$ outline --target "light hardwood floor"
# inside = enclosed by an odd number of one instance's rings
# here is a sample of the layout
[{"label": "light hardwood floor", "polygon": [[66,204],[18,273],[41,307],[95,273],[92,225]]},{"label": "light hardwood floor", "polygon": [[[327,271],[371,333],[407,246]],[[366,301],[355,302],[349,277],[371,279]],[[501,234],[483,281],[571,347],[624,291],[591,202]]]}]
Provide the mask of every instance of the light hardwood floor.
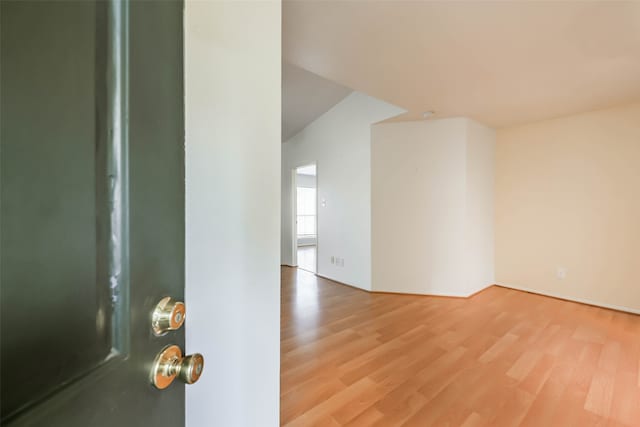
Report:
[{"label": "light hardwood floor", "polygon": [[281,424],[288,426],[517,426],[563,427],[612,426],[640,427],[640,316],[574,303],[493,286],[469,299],[372,294],[319,278],[308,272],[283,266],[282,276],[281,377]]},{"label": "light hardwood floor", "polygon": [[310,246],[299,246],[297,249],[297,255],[298,267],[309,272],[315,272],[316,266],[316,245]]}]

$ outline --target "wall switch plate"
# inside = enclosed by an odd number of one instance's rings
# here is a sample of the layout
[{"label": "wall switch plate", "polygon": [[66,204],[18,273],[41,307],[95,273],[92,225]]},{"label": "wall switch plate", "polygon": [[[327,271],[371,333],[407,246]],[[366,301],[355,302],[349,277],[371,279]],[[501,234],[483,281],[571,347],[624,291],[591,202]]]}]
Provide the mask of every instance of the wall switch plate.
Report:
[{"label": "wall switch plate", "polygon": [[333,256],[331,256],[331,264],[335,264],[335,257]]},{"label": "wall switch plate", "polygon": [[558,279],[562,280],[566,278],[567,273],[567,269],[564,267],[557,267],[557,270],[556,275]]}]

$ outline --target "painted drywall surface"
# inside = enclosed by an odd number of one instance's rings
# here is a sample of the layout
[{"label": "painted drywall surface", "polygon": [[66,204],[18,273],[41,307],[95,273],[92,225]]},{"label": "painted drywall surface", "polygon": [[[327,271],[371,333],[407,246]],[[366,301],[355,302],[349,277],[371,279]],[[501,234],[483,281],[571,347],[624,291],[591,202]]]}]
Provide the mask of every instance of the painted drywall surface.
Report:
[{"label": "painted drywall surface", "polygon": [[[530,289],[539,292],[603,304],[640,310],[640,219],[640,103],[565,117],[497,131],[496,204],[496,279],[498,283]],[[567,269],[563,280],[557,277],[558,267]]]},{"label": "painted drywall surface", "polygon": [[465,288],[465,278],[461,266],[464,243],[465,196],[465,147],[466,121],[462,119],[447,119],[427,122],[409,122],[378,124],[373,127],[372,150],[373,290],[384,291],[445,295],[458,294],[451,291]]},{"label": "painted drywall surface", "polygon": [[187,308],[186,339],[187,352],[201,352],[205,357],[205,370],[199,382],[186,388],[186,425],[190,427],[213,426],[275,426],[279,425],[279,233],[280,128],[281,2],[187,1],[185,7],[186,147],[186,301]]},{"label": "painted drywall surface", "polygon": [[453,118],[440,120],[378,124],[373,127],[372,144],[372,220],[373,290],[380,291],[438,295],[466,296],[493,283],[493,135],[491,130],[466,118]]},{"label": "painted drywall surface", "polygon": [[[292,168],[317,162],[317,177],[318,199],[326,202],[318,204],[318,274],[364,289],[371,289],[371,124],[402,113],[401,109],[355,91],[282,145],[282,232],[281,259],[283,264],[291,265],[293,261],[292,226],[293,203],[292,196]],[[344,258],[344,266],[340,267],[331,263],[331,256]]]},{"label": "painted drywall surface", "polygon": [[472,120],[467,120],[466,169],[466,201],[465,246],[467,258],[464,268],[467,274],[467,287],[464,293],[471,294],[495,282],[495,234],[494,230],[495,182],[495,145],[496,137],[495,130]]}]

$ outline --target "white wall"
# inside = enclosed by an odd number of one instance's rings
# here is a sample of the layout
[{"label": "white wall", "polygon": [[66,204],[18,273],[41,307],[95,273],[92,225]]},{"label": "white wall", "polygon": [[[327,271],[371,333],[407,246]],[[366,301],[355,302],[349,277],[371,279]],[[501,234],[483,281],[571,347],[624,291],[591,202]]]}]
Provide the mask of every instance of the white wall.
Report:
[{"label": "white wall", "polygon": [[494,130],[472,120],[467,120],[466,169],[466,214],[465,233],[467,286],[462,292],[468,295],[475,292],[495,282],[495,216],[494,212],[495,200],[495,166],[496,134]]},{"label": "white wall", "polygon": [[372,150],[373,290],[442,295],[457,294],[465,287],[465,277],[462,266],[464,246],[465,194],[465,119],[458,118],[420,122],[407,122],[380,124],[373,127]]},{"label": "white wall", "polygon": [[493,283],[493,166],[494,138],[492,130],[463,117],[439,120],[377,124],[373,127],[372,140],[372,232],[373,290],[380,291],[438,295],[466,296]]},{"label": "white wall", "polygon": [[[496,274],[498,284],[559,297],[640,313],[640,175],[640,102],[502,129],[497,132],[496,207]],[[565,274],[558,276],[558,269],[564,269]]]},{"label": "white wall", "polygon": [[[371,289],[371,167],[371,124],[401,113],[401,109],[358,92],[354,92],[285,143],[282,149],[282,233],[281,262],[286,265],[292,265],[294,246],[292,240],[293,223],[292,170],[296,167],[316,162],[318,198],[326,201],[326,206],[318,205],[318,274],[364,289]],[[331,256],[344,258],[344,267],[339,267],[329,261]]]},{"label": "white wall", "polygon": [[205,371],[199,382],[186,388],[186,427],[218,426],[277,426],[279,422],[279,237],[279,213],[281,81],[281,31],[281,2],[188,1],[185,6],[186,154],[186,291],[187,314],[186,345],[188,352],[199,352],[205,355]]}]

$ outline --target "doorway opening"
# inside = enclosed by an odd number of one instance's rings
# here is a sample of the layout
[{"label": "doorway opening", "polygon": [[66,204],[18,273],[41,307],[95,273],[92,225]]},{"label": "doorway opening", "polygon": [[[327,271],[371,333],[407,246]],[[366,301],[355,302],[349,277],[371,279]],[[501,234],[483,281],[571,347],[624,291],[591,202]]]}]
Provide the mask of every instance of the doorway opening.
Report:
[{"label": "doorway opening", "polygon": [[297,263],[298,268],[315,273],[317,272],[317,247],[318,243],[317,228],[317,178],[316,163],[295,168],[295,213],[294,217],[295,225],[295,244]]}]

